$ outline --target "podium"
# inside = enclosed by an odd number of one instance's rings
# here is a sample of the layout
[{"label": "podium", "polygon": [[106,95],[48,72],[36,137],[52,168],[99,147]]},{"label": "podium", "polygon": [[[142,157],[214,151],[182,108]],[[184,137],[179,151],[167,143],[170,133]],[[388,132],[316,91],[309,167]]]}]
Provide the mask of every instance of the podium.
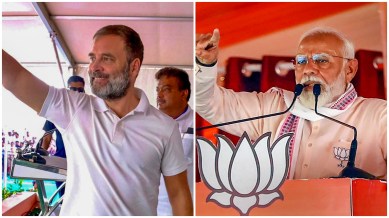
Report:
[{"label": "podium", "polygon": [[45,180],[62,181],[66,181],[67,169],[67,164],[66,159],[54,156],[46,156],[42,157],[46,160],[46,164],[35,163],[23,160],[17,158],[13,159],[11,171],[11,177],[14,178],[38,180]]},{"label": "podium", "polygon": [[51,206],[52,203],[56,194],[65,186],[65,182],[58,188],[50,198],[48,198],[44,184],[44,180],[61,181],[66,181],[67,171],[67,163],[66,159],[54,156],[42,156],[46,160],[46,164],[42,164],[31,162],[17,158],[13,159],[11,171],[11,178],[31,179],[36,181],[38,187],[38,191],[39,201],[41,209],[41,215],[49,215],[62,203],[63,197],[60,198],[55,204]]},{"label": "podium", "polygon": [[[373,215],[387,216],[387,185],[386,181],[343,178],[331,179],[290,180],[286,180],[279,190],[283,193],[284,199],[282,200],[278,199],[266,208],[254,207],[248,215],[255,216],[267,216],[274,215],[281,216],[285,215],[296,216],[310,215],[311,216],[328,216]],[[201,182],[196,184],[196,216],[208,215],[229,216],[239,215],[239,212],[233,208],[223,208],[213,202],[206,202],[207,196],[212,192]]]}]

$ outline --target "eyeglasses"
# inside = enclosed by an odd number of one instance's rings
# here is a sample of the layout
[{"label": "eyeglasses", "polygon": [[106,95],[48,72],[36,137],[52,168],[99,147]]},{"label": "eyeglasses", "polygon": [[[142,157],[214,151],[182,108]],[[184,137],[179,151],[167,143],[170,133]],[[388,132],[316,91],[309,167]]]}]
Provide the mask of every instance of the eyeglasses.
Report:
[{"label": "eyeglasses", "polygon": [[70,90],[84,93],[85,92],[84,88],[80,87],[69,87]]},{"label": "eyeglasses", "polygon": [[315,64],[320,68],[325,69],[329,67],[330,66],[331,58],[340,58],[350,61],[348,60],[352,60],[352,59],[339,56],[332,55],[325,53],[320,53],[316,54],[312,54],[312,57],[309,58],[307,55],[296,55],[295,59],[292,60],[293,64],[294,65],[296,69],[300,69],[308,64],[310,58],[312,60],[314,64]]}]

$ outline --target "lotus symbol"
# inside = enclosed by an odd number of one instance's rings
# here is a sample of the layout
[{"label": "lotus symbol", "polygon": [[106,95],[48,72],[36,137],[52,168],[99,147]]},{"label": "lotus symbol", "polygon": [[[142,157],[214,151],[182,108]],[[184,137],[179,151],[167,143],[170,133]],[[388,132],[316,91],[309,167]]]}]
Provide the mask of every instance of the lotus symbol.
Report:
[{"label": "lotus symbol", "polygon": [[338,147],[334,147],[334,154],[336,159],[340,160],[340,164],[338,164],[339,167],[343,167],[344,169],[345,165],[343,165],[343,161],[348,161],[349,157],[349,154],[350,150],[345,148]]},{"label": "lotus symbol", "polygon": [[218,147],[214,146],[210,141],[199,136],[197,140],[199,155],[199,170],[204,184],[213,192],[207,196],[207,202],[214,202],[222,207],[232,207],[238,210],[241,215],[248,215],[251,209],[255,207],[267,207],[277,199],[283,200],[283,196],[279,189],[287,177],[289,163],[288,146],[292,137],[293,133],[287,133],[276,139],[272,146],[270,146],[270,132],[266,133],[259,138],[252,144],[246,132],[244,132],[236,146],[226,137],[222,135],[216,135],[218,142]]}]

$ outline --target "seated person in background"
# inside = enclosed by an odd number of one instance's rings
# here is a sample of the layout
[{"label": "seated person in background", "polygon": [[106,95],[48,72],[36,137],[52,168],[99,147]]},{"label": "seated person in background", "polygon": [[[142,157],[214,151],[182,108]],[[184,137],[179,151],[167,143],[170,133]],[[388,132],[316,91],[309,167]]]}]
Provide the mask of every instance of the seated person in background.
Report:
[{"label": "seated person in background", "polygon": [[[351,142],[354,137],[352,130],[316,114],[314,110],[315,104],[315,98],[312,92],[314,84],[321,84],[321,94],[318,100],[318,111],[343,122],[356,127],[358,131],[358,149],[356,157],[355,166],[379,178],[386,179],[386,171],[387,104],[385,100],[377,99],[369,99],[358,96],[351,82],[358,69],[358,62],[354,56],[354,47],[350,41],[337,31],[327,28],[316,28],[307,32],[301,37],[294,62],[296,83],[306,86],[290,111],[283,115],[225,126],[220,128],[239,137],[245,130],[253,141],[266,132],[272,132],[272,140],[288,132],[294,133],[289,150],[289,164],[288,179],[308,179],[333,177],[338,176],[346,165],[343,161],[347,161]],[[210,123],[214,124],[284,111],[289,107],[294,95],[290,91],[274,88],[265,93],[258,93],[236,92],[216,86],[217,63],[220,35],[216,28],[212,34],[197,34],[196,39],[196,111]],[[339,155],[336,151],[342,151],[343,155]]]},{"label": "seated person in background", "polygon": [[[54,156],[65,158],[66,158],[66,154],[64,145],[61,133],[59,131],[53,123],[47,120],[46,119],[45,125],[44,123],[43,129],[46,133],[47,132],[54,130],[54,131],[44,136],[42,143],[42,147],[46,150],[48,150],[50,146],[52,138],[53,133],[55,132],[56,134],[56,141],[55,139],[56,150]],[[84,90],[85,82],[83,78],[79,76],[74,75],[69,78],[67,82],[68,84],[68,88],[71,90],[84,93],[85,92]],[[59,197],[61,197],[64,193],[64,189],[65,188],[61,189],[59,193]],[[61,182],[56,182],[57,189],[62,183],[63,182]]]},{"label": "seated person in background", "polygon": [[[188,104],[191,92],[191,86],[188,75],[184,70],[172,67],[166,67],[161,69],[156,73],[155,77],[158,82],[158,85],[156,89],[157,93],[157,101],[158,109],[173,118],[178,122],[181,135],[184,152],[188,164],[187,175],[189,186],[192,195],[193,197],[193,138],[193,111]],[[161,178],[158,200],[158,216],[163,216],[172,215],[172,210],[163,178]]]}]

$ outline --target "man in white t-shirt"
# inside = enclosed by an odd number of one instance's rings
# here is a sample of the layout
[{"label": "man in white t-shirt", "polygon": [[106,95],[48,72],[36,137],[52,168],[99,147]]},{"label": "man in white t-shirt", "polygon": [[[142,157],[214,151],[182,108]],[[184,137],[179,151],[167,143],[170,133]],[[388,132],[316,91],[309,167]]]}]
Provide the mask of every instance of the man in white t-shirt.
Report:
[{"label": "man in white t-shirt", "polygon": [[150,105],[144,92],[134,86],[143,58],[143,44],[138,34],[131,28],[121,25],[111,25],[102,28],[95,33],[90,54],[89,74],[92,91],[97,97],[64,89],[59,89],[49,86],[38,79],[20,65],[17,61],[4,51],[2,52],[3,70],[3,86],[42,116],[54,123],[60,131],[63,137],[67,155],[67,186],[60,215],[157,215],[158,188],[161,174],[164,176],[172,206],[174,215],[192,215],[193,209],[190,193],[187,183],[186,171],[187,165],[183,152],[178,126],[175,121]]},{"label": "man in white t-shirt", "polygon": [[[158,85],[156,89],[157,93],[157,102],[159,110],[170,116],[178,122],[182,140],[184,152],[187,162],[187,176],[191,192],[193,195],[193,138],[193,111],[188,104],[191,92],[191,86],[188,75],[184,70],[173,67],[164,67],[156,73],[155,77],[158,82]],[[157,211],[159,216],[163,216],[172,215],[172,210],[164,181],[161,177],[160,191],[158,199],[158,206]]]}]

